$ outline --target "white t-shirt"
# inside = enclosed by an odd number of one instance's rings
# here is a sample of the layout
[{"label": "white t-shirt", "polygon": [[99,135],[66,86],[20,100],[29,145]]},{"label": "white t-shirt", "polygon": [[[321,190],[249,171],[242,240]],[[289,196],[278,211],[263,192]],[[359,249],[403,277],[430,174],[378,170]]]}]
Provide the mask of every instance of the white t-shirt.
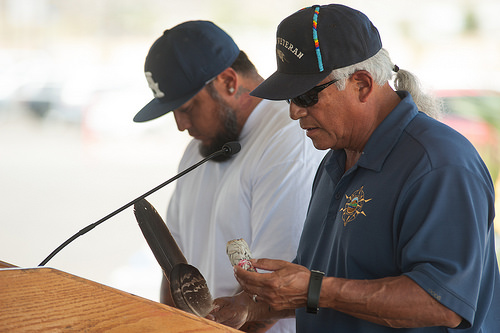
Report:
[{"label": "white t-shirt", "polygon": [[[169,229],[189,263],[199,269],[206,280],[212,297],[232,296],[240,290],[226,252],[226,243],[232,239],[243,238],[248,244],[254,258],[270,258],[291,261],[295,257],[311,193],[312,182],[319,164],[325,152],[317,150],[296,121],[289,119],[288,103],[263,100],[253,111],[245,123],[240,136],[241,151],[225,162],[209,161],[178,180],[168,210],[166,222]],[[198,150],[199,140],[192,140],[188,145],[179,165],[180,172],[203,159]],[[276,324],[269,332],[286,332],[295,331],[294,319],[285,319]]]}]

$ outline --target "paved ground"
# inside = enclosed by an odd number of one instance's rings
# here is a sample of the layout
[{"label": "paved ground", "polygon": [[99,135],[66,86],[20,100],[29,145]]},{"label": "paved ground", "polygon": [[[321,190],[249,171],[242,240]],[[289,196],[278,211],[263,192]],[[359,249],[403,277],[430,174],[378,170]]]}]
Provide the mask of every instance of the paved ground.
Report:
[{"label": "paved ground", "polygon": [[[35,267],[58,246],[81,229],[141,195],[176,174],[178,161],[187,141],[187,135],[177,132],[172,117],[158,120],[157,126],[151,130],[129,135],[110,135],[102,137],[88,129],[43,121],[21,116],[0,116],[0,259],[22,267]],[[160,269],[144,239],[135,219],[132,208],[129,208],[73,242],[48,262],[46,266],[52,267],[151,299],[157,299],[161,273]],[[147,198],[164,217],[174,183]]]}]

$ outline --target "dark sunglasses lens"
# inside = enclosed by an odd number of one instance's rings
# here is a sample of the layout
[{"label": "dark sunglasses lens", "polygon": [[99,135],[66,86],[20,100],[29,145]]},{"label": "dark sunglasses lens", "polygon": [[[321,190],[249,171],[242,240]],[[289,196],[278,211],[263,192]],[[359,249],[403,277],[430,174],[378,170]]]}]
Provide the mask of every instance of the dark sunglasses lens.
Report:
[{"label": "dark sunglasses lens", "polygon": [[314,91],[310,91],[302,95],[296,97],[292,99],[292,102],[297,105],[301,107],[308,107],[313,105],[317,103],[318,101],[318,93]]},{"label": "dark sunglasses lens", "polygon": [[292,102],[297,105],[301,107],[309,107],[315,105],[318,101],[318,96],[319,92],[320,92],[332,84],[338,81],[339,80],[335,79],[331,81],[313,88],[307,92],[303,94],[291,99],[292,100],[287,100],[288,103]]}]

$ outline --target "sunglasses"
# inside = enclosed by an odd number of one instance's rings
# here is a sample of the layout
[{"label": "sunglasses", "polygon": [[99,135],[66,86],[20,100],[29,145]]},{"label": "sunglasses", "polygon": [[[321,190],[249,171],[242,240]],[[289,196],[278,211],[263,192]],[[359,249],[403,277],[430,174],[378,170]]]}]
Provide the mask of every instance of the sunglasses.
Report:
[{"label": "sunglasses", "polygon": [[332,84],[338,81],[338,79],[334,79],[334,80],[328,82],[314,87],[305,93],[291,99],[286,99],[289,104],[292,102],[298,106],[301,107],[309,107],[315,105],[318,101],[318,94],[323,90]]}]

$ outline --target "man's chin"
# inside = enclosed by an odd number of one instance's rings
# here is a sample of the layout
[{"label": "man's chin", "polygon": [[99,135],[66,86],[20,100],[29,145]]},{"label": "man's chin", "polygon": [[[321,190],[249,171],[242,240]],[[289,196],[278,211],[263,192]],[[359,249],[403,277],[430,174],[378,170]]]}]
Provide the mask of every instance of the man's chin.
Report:
[{"label": "man's chin", "polygon": [[216,149],[212,143],[205,141],[200,141],[199,145],[199,149],[200,153],[203,157],[207,157],[207,156],[220,149]]}]

